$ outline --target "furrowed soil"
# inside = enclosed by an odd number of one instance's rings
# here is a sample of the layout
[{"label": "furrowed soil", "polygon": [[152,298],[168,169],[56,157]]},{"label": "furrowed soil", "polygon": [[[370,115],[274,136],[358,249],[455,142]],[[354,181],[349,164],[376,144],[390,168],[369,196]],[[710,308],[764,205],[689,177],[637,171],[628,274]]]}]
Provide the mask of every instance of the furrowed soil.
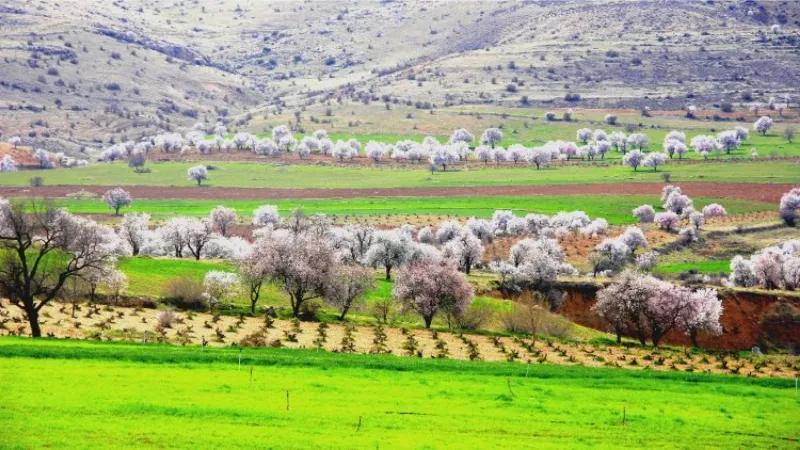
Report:
[{"label": "furrowed soil", "polygon": [[[252,199],[313,199],[382,197],[497,196],[578,195],[660,195],[666,183],[626,183],[622,184],[606,184],[510,186],[442,187],[396,188],[311,189],[242,188],[226,187],[192,187],[124,186],[134,198],[145,199],[217,199],[221,200]],[[777,203],[783,194],[800,185],[785,184],[696,182],[677,183],[688,196],[706,196]],[[81,191],[102,195],[110,186],[82,186],[60,185],[37,187],[0,187],[0,197],[63,197]]]}]

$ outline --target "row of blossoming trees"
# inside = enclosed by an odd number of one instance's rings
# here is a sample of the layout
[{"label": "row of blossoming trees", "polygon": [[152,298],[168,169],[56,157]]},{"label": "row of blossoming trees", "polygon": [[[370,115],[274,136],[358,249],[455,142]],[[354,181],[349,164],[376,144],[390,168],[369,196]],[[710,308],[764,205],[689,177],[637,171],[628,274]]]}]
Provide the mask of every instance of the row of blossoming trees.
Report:
[{"label": "row of blossoming trees", "polygon": [[[406,310],[418,312],[428,327],[437,314],[462,315],[471,303],[473,291],[464,275],[483,263],[484,245],[503,235],[520,239],[511,247],[507,261],[494,261],[487,267],[497,274],[499,289],[514,296],[529,290],[538,293],[544,304],[556,309],[563,298],[556,279],[578,273],[567,260],[558,239],[577,234],[594,237],[608,234],[608,223],[602,219],[591,220],[584,212],[559,213],[553,216],[530,214],[520,218],[509,211],[496,211],[491,220],[473,218],[463,224],[445,220],[436,229],[407,226],[385,231],[362,225],[333,226],[325,215],[306,216],[299,209],[283,218],[275,206],[265,205],[252,212],[252,238],[229,236],[230,226],[240,221],[236,211],[223,207],[215,208],[207,218],[174,218],[154,228],[147,214],[126,214],[116,230],[47,205],[0,201],[0,206],[0,242],[5,260],[0,273],[1,293],[26,312],[34,335],[41,335],[37,316],[42,307],[55,298],[70,279],[98,280],[119,278],[114,262],[119,255],[143,255],[229,259],[237,266],[237,272],[209,272],[204,283],[209,308],[214,308],[237,292],[245,292],[255,313],[264,283],[273,283],[285,291],[295,315],[300,315],[311,300],[321,300],[338,309],[343,319],[374,285],[374,268],[379,268],[387,280],[395,279],[393,296]],[[593,255],[594,272],[611,276],[623,271],[610,287],[602,291],[595,309],[619,335],[628,334],[658,344],[665,333],[680,329],[695,339],[698,332],[718,333],[721,308],[715,291],[676,287],[647,275],[655,260],[642,230],[632,226],[616,237],[603,240]],[[799,245],[788,243],[778,249],[771,248],[748,261],[737,258],[731,281],[732,285],[798,288]],[[721,205],[709,205],[701,212],[694,211],[691,200],[671,185],[664,192],[664,212],[656,213],[647,204],[633,212],[643,222],[657,221],[662,228],[676,228],[663,216],[687,221],[695,234],[705,219],[726,214]],[[132,201],[122,190],[111,190],[103,197],[116,210],[119,200]],[[799,205],[800,191],[792,190],[781,203],[782,212]]]},{"label": "row of blossoming trees", "polygon": [[[412,163],[428,162],[433,166],[446,170],[448,166],[473,158],[486,164],[512,162],[516,164],[526,162],[539,168],[552,162],[572,159],[587,160],[603,159],[609,151],[614,150],[623,154],[623,163],[637,171],[639,167],[652,167],[654,171],[675,157],[682,159],[690,148],[707,160],[712,154],[729,154],[749,138],[749,132],[744,126],[721,132],[716,135],[697,135],[687,143],[685,133],[671,131],[664,139],[662,151],[645,152],[650,146],[649,138],[643,133],[626,134],[618,131],[609,134],[601,129],[582,128],[576,132],[576,141],[551,141],[542,146],[528,148],[518,143],[505,148],[498,145],[505,138],[501,129],[487,128],[480,137],[478,147],[472,148],[476,137],[464,128],[455,130],[446,144],[429,135],[421,143],[409,140],[399,141],[392,145],[371,141],[364,146],[355,139],[333,142],[324,129],[297,140],[285,124],[272,129],[271,138],[261,139],[249,133],[240,132],[227,139],[229,129],[220,122],[209,131],[201,122],[185,135],[169,133],[146,138],[138,142],[128,141],[113,145],[103,150],[99,157],[100,161],[110,162],[127,159],[132,167],[139,168],[145,164],[144,156],[153,151],[186,153],[194,149],[202,154],[237,150],[250,151],[262,156],[278,156],[292,152],[303,160],[312,154],[327,155],[341,161],[351,160],[362,154],[377,163],[387,159]],[[58,165],[69,168],[86,165],[88,161],[36,148],[32,154],[41,169],[51,169]],[[754,130],[765,135],[773,125],[771,117],[763,116],[752,125]],[[7,154],[0,162],[0,172],[17,171],[17,163]],[[16,148],[22,141],[17,136],[8,140]],[[190,176],[192,180],[198,181],[198,176]],[[750,156],[757,156],[754,150]]]},{"label": "row of blossoming trees", "polygon": [[[325,130],[319,130],[299,140],[294,137],[290,129],[283,125],[273,128],[270,138],[261,138],[242,131],[228,138],[228,129],[220,122],[210,131],[201,123],[184,135],[173,133],[155,136],[138,142],[129,141],[106,148],[100,155],[100,160],[109,162],[127,158],[136,167],[145,163],[141,156],[153,151],[186,153],[194,149],[202,154],[239,150],[251,151],[260,156],[277,156],[292,153],[303,159],[313,154],[326,155],[341,161],[350,160],[363,155],[377,163],[387,159],[412,163],[428,162],[433,166],[446,170],[448,166],[474,158],[485,163],[527,163],[541,169],[553,162],[573,159],[586,160],[604,159],[606,154],[613,150],[623,154],[623,162],[635,170],[642,166],[656,169],[676,157],[681,160],[691,148],[707,160],[711,154],[729,153],[749,138],[749,131],[741,126],[715,135],[698,135],[687,142],[685,134],[677,131],[670,132],[663,141],[663,151],[646,151],[650,146],[650,139],[643,133],[626,134],[618,131],[609,134],[601,129],[582,128],[576,132],[576,141],[551,141],[541,146],[531,147],[515,144],[505,148],[498,145],[504,138],[502,129],[488,128],[481,135],[475,148],[476,137],[464,128],[456,129],[447,142],[443,144],[430,135],[421,142],[404,140],[391,144],[370,141],[364,146],[355,139],[333,142]],[[765,134],[772,126],[771,118],[764,116],[754,123],[753,129]]]}]

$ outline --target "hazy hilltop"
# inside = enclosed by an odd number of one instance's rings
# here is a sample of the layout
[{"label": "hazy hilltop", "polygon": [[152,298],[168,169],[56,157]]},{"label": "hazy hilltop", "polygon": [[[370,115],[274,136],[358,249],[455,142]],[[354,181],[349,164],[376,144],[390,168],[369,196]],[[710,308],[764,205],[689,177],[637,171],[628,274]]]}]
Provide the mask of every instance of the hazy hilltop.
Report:
[{"label": "hazy hilltop", "polygon": [[726,102],[763,101],[772,96],[797,93],[800,76],[800,4],[793,2],[656,0],[538,1],[311,1],[227,0],[191,1],[25,0],[0,6],[0,124],[4,138],[16,134],[38,145],[60,147],[65,141],[94,146],[169,130],[182,130],[197,121],[248,120],[247,111],[262,113],[331,101],[394,102],[424,109],[474,103],[521,107],[550,104],[584,107],[644,107],[679,110],[689,104],[712,108]]}]

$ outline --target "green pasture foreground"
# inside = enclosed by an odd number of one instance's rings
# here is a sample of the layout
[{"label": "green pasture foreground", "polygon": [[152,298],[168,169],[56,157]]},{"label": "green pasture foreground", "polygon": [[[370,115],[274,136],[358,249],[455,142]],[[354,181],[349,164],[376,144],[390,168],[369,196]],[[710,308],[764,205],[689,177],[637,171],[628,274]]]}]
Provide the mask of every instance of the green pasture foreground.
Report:
[{"label": "green pasture foreground", "polygon": [[[592,217],[602,217],[612,224],[631,224],[636,222],[630,211],[643,204],[650,204],[658,207],[660,200],[658,196],[635,195],[626,196],[610,195],[562,195],[558,196],[430,197],[376,197],[345,199],[220,200],[135,199],[131,207],[125,208],[121,212],[144,212],[160,219],[178,216],[207,216],[213,208],[221,205],[235,209],[242,216],[248,218],[257,207],[266,204],[275,204],[284,215],[296,208],[302,208],[306,214],[321,213],[338,216],[373,216],[406,215],[439,216],[443,220],[448,216],[490,218],[496,210],[512,210],[519,215],[534,213],[553,215],[560,211],[583,210]],[[775,204],[753,201],[715,198],[711,196],[694,198],[695,205],[698,209],[710,203],[722,203],[731,214],[776,210]],[[53,199],[57,203],[75,214],[114,214],[100,199]],[[434,216],[433,225],[438,225],[438,221]]]},{"label": "green pasture foreground", "polygon": [[[660,167],[658,172],[643,167],[637,172],[620,165],[554,165],[539,171],[524,164],[517,166],[486,167],[430,172],[425,162],[416,167],[402,169],[387,165],[355,167],[298,165],[280,166],[272,164],[207,162],[217,168],[209,172],[209,180],[203,185],[223,187],[298,188],[395,188],[410,187],[532,185],[602,183],[662,182],[661,174],[668,171],[672,176],[672,182],[699,181],[771,183],[794,183],[800,180],[800,164],[788,161],[760,162],[675,164]],[[22,171],[2,174],[0,185],[7,186],[28,185],[31,176],[42,176],[46,185],[91,185],[114,186],[134,185],[151,186],[192,186],[197,184],[187,179],[187,169],[201,163],[174,162],[148,163],[151,173],[136,173],[123,162],[107,164],[95,164],[85,167],[44,171]]]},{"label": "green pasture foreground", "polygon": [[575,367],[435,360],[280,349],[205,349],[182,347],[0,338],[0,375],[4,379],[0,410],[0,448],[76,447],[81,448],[573,448],[797,448],[799,399],[790,380]]}]

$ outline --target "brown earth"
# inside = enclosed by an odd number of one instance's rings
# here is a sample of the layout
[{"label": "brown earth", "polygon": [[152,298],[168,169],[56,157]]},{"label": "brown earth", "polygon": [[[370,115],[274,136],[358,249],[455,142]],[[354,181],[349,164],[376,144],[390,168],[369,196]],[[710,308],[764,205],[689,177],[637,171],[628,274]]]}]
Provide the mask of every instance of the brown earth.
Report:
[{"label": "brown earth", "polygon": [[[563,195],[587,195],[591,194],[614,195],[660,195],[665,185],[661,183],[621,183],[617,184],[588,184],[509,186],[445,187],[308,189],[290,188],[189,187],[137,186],[125,186],[126,190],[138,199],[212,199],[225,200],[248,199],[315,199],[338,198],[379,197],[510,196]],[[784,184],[704,182],[683,182],[677,183],[688,196],[707,196],[777,203],[783,194],[800,185]],[[87,191],[101,196],[110,186],[87,186],[59,185],[39,187],[0,187],[0,197],[63,197],[79,191]]]},{"label": "brown earth", "polygon": [[[789,318],[800,315],[800,297],[778,292],[753,292],[718,288],[723,307],[723,313],[720,321],[724,332],[718,336],[699,333],[698,342],[701,347],[725,350],[745,350],[757,345],[771,344],[783,347],[800,345],[800,325]],[[558,312],[568,319],[578,324],[600,330],[608,329],[608,324],[590,310],[596,302],[596,293],[601,287],[587,284],[573,285],[567,283],[564,287],[567,295]],[[692,345],[689,337],[683,332],[671,332],[664,337],[666,343],[678,345]]]}]

